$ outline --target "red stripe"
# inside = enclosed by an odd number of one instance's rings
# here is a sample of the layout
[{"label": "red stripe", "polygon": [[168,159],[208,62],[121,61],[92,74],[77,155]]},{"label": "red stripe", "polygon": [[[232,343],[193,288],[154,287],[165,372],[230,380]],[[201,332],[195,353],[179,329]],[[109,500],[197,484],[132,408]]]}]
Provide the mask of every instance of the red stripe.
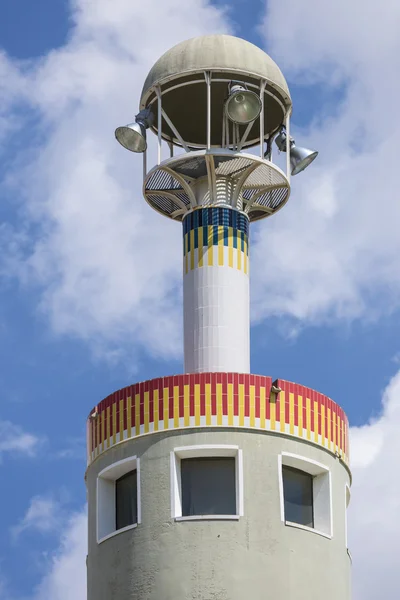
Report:
[{"label": "red stripe", "polygon": [[132,428],[136,427],[136,401],[135,386],[132,386],[131,391],[131,424]]},{"label": "red stripe", "polygon": [[162,421],[164,418],[164,401],[163,397],[164,383],[162,378],[161,377],[158,381],[158,386],[159,406],[159,421]]},{"label": "red stripe", "polygon": [[123,425],[125,431],[127,428],[127,399],[126,394],[124,394],[123,403]]},{"label": "red stripe", "polygon": [[184,388],[182,387],[184,386],[180,386],[179,394],[179,417],[182,418],[184,417],[184,400],[183,389],[181,394],[181,387]]},{"label": "red stripe", "polygon": [[172,419],[174,414],[173,407],[174,409],[173,390],[173,377],[169,377],[171,378],[165,378],[166,387],[168,388],[168,393],[169,413],[169,419]]},{"label": "red stripe", "polygon": [[323,400],[323,397],[320,393],[319,395],[318,410],[318,434],[321,435],[322,428],[321,427],[322,420],[321,411],[322,404]]},{"label": "red stripe", "polygon": [[266,384],[263,382],[265,386],[265,411],[266,419],[270,421],[271,415],[270,416],[271,411],[270,398],[271,387],[271,383]]},{"label": "red stripe", "polygon": [[260,418],[260,377],[258,376],[254,378],[255,380],[255,418]]},{"label": "red stripe", "polygon": [[227,393],[224,393],[223,391],[222,398],[222,412],[225,417],[228,413],[228,404]]},{"label": "red stripe", "polygon": [[299,422],[298,415],[298,395],[299,397],[297,386],[294,386],[294,425],[298,427]]},{"label": "red stripe", "polygon": [[144,395],[141,394],[140,397],[140,425],[143,425],[144,423]]},{"label": "red stripe", "polygon": [[289,395],[292,389],[292,384],[290,384],[286,387],[285,398],[285,423],[289,424],[290,422],[290,410]]},{"label": "red stripe", "polygon": [[250,402],[249,391],[249,387],[247,384],[247,390],[246,392],[246,387],[245,385],[244,396],[244,415],[245,417],[249,417],[250,415]]},{"label": "red stripe", "polygon": [[110,437],[114,436],[113,435],[113,403],[110,403],[110,408],[109,412],[110,416]]},{"label": "red stripe", "polygon": [[154,392],[155,388],[154,385],[151,385],[149,392],[149,422],[152,423],[154,422]]},{"label": "red stripe", "polygon": [[310,393],[311,411],[310,410],[311,417],[311,421],[310,428],[313,433],[314,431],[314,404],[315,394],[314,390],[310,389]]},{"label": "red stripe", "polygon": [[120,429],[120,405],[119,401],[121,393],[120,395],[119,391],[116,395],[115,401],[116,403],[116,433],[119,433]]},{"label": "red stripe", "polygon": [[216,391],[216,387],[212,387],[211,396],[211,414],[214,416],[218,415],[217,414],[217,410]]},{"label": "red stripe", "polygon": [[205,403],[205,384],[204,379],[202,383],[201,382],[200,393],[200,414],[201,416],[205,416],[206,412]]},{"label": "red stripe", "polygon": [[236,391],[234,386],[233,397],[233,412],[234,416],[238,416],[239,414],[239,402],[237,386],[236,389]]},{"label": "red stripe", "polygon": [[303,418],[303,428],[307,429],[307,413],[306,409],[307,405],[307,398],[308,394],[307,392],[307,388],[303,388],[302,390],[303,394],[303,402],[302,406]]},{"label": "red stripe", "polygon": [[194,378],[191,374],[190,379],[189,397],[190,411],[190,416],[193,417],[195,416],[195,405]]},{"label": "red stripe", "polygon": [[227,388],[229,380],[229,374],[219,374],[223,376],[221,377],[222,389],[222,394],[226,396],[227,394]]},{"label": "red stripe", "polygon": [[91,439],[90,450],[93,451],[97,446],[97,422],[98,416],[97,419],[90,419],[89,421],[89,425],[91,433]]},{"label": "red stripe", "polygon": [[[233,394],[234,400],[236,396],[237,398],[238,392],[238,388],[239,378],[238,374],[235,373],[233,376]],[[235,409],[233,414],[238,415],[238,411],[235,412]],[[235,407],[235,402],[234,405]]]}]

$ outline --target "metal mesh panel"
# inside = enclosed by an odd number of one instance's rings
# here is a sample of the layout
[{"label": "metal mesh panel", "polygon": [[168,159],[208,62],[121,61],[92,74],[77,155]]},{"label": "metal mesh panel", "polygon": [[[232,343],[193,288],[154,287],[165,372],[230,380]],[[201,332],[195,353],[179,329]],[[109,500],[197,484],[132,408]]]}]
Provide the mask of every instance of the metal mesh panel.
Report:
[{"label": "metal mesh panel", "polygon": [[190,201],[188,196],[183,190],[182,192],[178,191],[177,192],[173,192],[175,196],[181,200],[186,206],[190,208]]},{"label": "metal mesh panel", "polygon": [[251,188],[249,189],[244,189],[242,192],[242,196],[243,198],[246,202],[250,201],[255,194],[258,193],[258,189],[256,188]]},{"label": "metal mesh panel", "polygon": [[278,172],[276,171],[268,165],[260,165],[250,174],[246,181],[244,185],[246,188],[251,187],[256,187],[260,188],[268,186],[278,185],[286,182],[285,178]]},{"label": "metal mesh panel", "polygon": [[274,189],[266,191],[265,193],[260,196],[255,200],[254,205],[255,206],[259,205],[274,209],[279,208],[277,207],[285,201],[288,194],[287,188],[277,188],[279,189]]},{"label": "metal mesh panel", "polygon": [[148,200],[152,205],[155,208],[165,214],[170,215],[174,212],[182,209],[179,205],[174,203],[171,199],[161,195],[157,194],[147,194],[146,196]]},{"label": "metal mesh panel", "polygon": [[235,158],[215,156],[214,158],[215,170],[216,174],[220,176],[236,175],[236,176],[240,175],[243,171],[253,163],[253,161],[249,159],[243,158]]},{"label": "metal mesh panel", "polygon": [[253,222],[266,217],[267,216],[269,216],[265,211],[261,210],[251,210],[249,213],[249,218],[251,222]]},{"label": "metal mesh panel", "polygon": [[172,168],[179,174],[186,175],[192,178],[196,179],[207,175],[207,168],[205,158],[204,156],[198,156],[200,157],[195,157],[189,160],[183,160],[175,162]]},{"label": "metal mesh panel", "polygon": [[161,169],[158,169],[152,174],[147,182],[146,186],[146,190],[163,190],[182,189],[182,187],[178,180],[175,179],[171,174],[167,173]]},{"label": "metal mesh panel", "polygon": [[[286,178],[272,163],[263,161],[258,157],[216,153],[210,152],[195,156],[184,155],[166,162],[165,166],[158,167],[148,175],[145,190],[145,196],[151,206],[167,216],[182,220],[182,213],[192,209],[192,200],[197,206],[224,205],[231,205],[240,210],[248,210],[251,221],[267,217],[280,208],[288,198],[290,187]],[[207,162],[211,158],[213,162],[215,177],[207,172]],[[243,175],[247,178],[238,190],[238,182]],[[188,187],[183,188],[178,178],[186,180]],[[247,176],[246,170],[253,166],[258,165]],[[176,173],[176,177],[165,171],[166,167]],[[209,175],[208,179],[196,180]],[[193,191],[193,199],[189,189]]]}]

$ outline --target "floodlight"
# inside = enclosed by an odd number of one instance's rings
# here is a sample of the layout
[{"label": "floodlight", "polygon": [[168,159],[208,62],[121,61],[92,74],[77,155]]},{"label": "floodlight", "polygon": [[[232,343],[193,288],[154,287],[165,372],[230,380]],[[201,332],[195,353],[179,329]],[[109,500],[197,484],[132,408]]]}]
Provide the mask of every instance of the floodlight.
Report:
[{"label": "floodlight", "polygon": [[135,118],[135,122],[124,126],[118,127],[115,132],[115,136],[118,142],[124,147],[133,152],[142,153],[147,149],[146,133],[146,129],[150,127],[153,121],[153,115],[149,108],[140,112]]},{"label": "floodlight", "polygon": [[[305,169],[317,156],[319,152],[305,148],[296,146],[294,138],[290,138],[290,152],[291,174],[296,175]],[[275,141],[280,151],[286,152],[286,131],[282,128]]]},{"label": "floodlight", "polygon": [[302,147],[298,147],[294,145],[291,149],[290,154],[290,161],[292,169],[291,174],[295,175],[299,173],[305,169],[317,156],[319,152]]},{"label": "floodlight", "polygon": [[229,95],[225,105],[225,110],[229,119],[235,123],[240,124],[247,124],[255,120],[259,116],[262,107],[260,97],[254,92],[247,90],[245,86],[239,83],[231,82],[229,89]]}]

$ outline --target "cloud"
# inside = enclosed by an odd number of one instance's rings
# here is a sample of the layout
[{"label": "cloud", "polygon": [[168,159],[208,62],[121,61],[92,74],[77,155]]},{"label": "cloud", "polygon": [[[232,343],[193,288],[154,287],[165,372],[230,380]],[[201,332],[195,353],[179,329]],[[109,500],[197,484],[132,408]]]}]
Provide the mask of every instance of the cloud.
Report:
[{"label": "cloud", "polygon": [[[181,243],[179,226],[154,213],[141,198],[141,159],[123,151],[113,139],[114,126],[131,120],[137,108],[141,85],[150,66],[166,50],[184,37],[231,29],[225,12],[203,0],[131,2],[101,0],[97,3],[76,0],[72,4],[72,27],[67,44],[42,58],[22,65],[1,55],[0,70],[4,75],[0,96],[4,100],[1,112],[20,145],[5,182],[20,202],[17,226],[5,231],[2,270],[39,289],[41,296],[40,310],[46,315],[54,332],[84,339],[96,355],[136,364],[143,350],[159,358],[181,355]],[[395,199],[397,164],[397,141],[400,131],[396,100],[400,85],[392,75],[400,69],[400,43],[393,24],[400,9],[394,1],[378,7],[370,0],[341,1],[328,6],[315,0],[306,0],[304,12],[293,0],[269,1],[262,29],[269,49],[291,81],[329,91],[329,103],[314,104],[311,124],[295,132],[302,144],[320,148],[320,155],[309,171],[293,179],[292,199],[280,214],[252,230],[252,316],[256,323],[272,315],[293,319],[290,330],[313,323],[361,318],[373,320],[396,309],[400,285],[398,259],[400,244],[396,223],[400,220],[400,205]],[[373,22],[375,44],[366,44],[367,23]],[[35,124],[28,144],[24,132],[25,119]],[[11,136],[6,126],[2,134],[5,140]]]},{"label": "cloud", "polygon": [[68,512],[66,506],[66,495],[64,491],[57,500],[53,495],[36,496],[31,499],[29,506],[21,522],[10,530],[15,541],[18,541],[19,536],[29,531],[47,536],[51,535],[55,536],[55,542],[54,549],[42,554],[40,562],[40,570],[42,574],[38,584],[28,595],[21,596],[16,594],[11,583],[4,575],[0,573],[0,600],[65,600],[86,600],[86,565],[87,543],[87,514],[86,507],[74,512]]},{"label": "cloud", "polygon": [[400,512],[400,480],[398,474],[400,467],[400,441],[398,433],[400,426],[400,370],[389,384],[383,395],[383,411],[380,418],[367,425],[351,429],[351,444],[353,481],[351,502],[349,510],[349,543],[353,558],[353,574],[354,600],[375,600],[378,596],[392,597],[400,585],[400,577],[398,566],[400,527],[398,516]]},{"label": "cloud", "polygon": [[9,421],[0,421],[0,461],[3,454],[6,453],[13,455],[23,454],[31,457],[35,455],[43,440],[37,436],[26,432],[19,426],[14,424]]},{"label": "cloud", "polygon": [[[48,318],[54,332],[84,339],[95,352],[108,357],[118,355],[133,365],[143,350],[160,357],[175,357],[181,354],[181,309],[179,300],[181,281],[181,233],[179,225],[168,221],[151,210],[141,196],[142,159],[125,152],[113,139],[116,125],[131,121],[137,110],[142,84],[150,67],[163,52],[182,39],[206,33],[226,31],[229,27],[224,12],[204,0],[150,0],[145,3],[134,0],[100,0],[94,4],[86,0],[71,2],[72,26],[66,45],[23,67],[3,55],[1,66],[7,76],[3,83],[7,118],[17,106],[24,106],[19,123],[20,146],[5,180],[9,191],[20,199],[18,221],[11,244],[7,235],[4,269],[30,286],[37,286],[41,295],[41,310]],[[25,118],[34,123],[28,141],[25,134]]]},{"label": "cloud", "polygon": [[63,508],[62,503],[49,496],[36,496],[31,499],[30,504],[24,516],[18,524],[10,529],[12,536],[15,540],[24,532],[30,530],[44,534],[56,532],[61,527],[63,519]]},{"label": "cloud", "polygon": [[86,600],[86,564],[87,542],[87,523],[86,510],[72,514],[68,519],[57,550],[53,554],[48,565],[48,571],[36,589],[31,600],[76,600]]},{"label": "cloud", "polygon": [[[297,143],[320,149],[320,155],[309,169],[292,179],[292,196],[283,211],[260,226],[253,237],[252,250],[253,292],[253,317],[260,321],[273,314],[301,321],[303,325],[359,318],[376,319],[397,309],[400,283],[398,224],[400,220],[400,204],[397,200],[397,152],[400,122],[396,99],[400,91],[400,82],[396,76],[400,69],[400,41],[395,24],[399,22],[400,4],[393,1],[377,4],[370,0],[342,0],[332,3],[306,0],[300,4],[292,0],[268,0],[262,29],[268,49],[290,81],[297,84],[293,117]],[[310,121],[306,126],[296,120],[296,112],[305,110],[308,104]],[[300,95],[301,86],[309,91],[304,97]]]}]

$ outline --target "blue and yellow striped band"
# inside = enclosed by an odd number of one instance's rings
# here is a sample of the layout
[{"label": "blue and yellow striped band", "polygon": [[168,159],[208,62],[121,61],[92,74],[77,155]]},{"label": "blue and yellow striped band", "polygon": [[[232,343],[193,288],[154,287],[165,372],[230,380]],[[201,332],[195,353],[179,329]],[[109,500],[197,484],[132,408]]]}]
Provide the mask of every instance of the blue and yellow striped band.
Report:
[{"label": "blue and yellow striped band", "polygon": [[246,216],[234,209],[219,207],[198,209],[187,215],[183,222],[184,262],[184,269],[186,273],[196,267],[211,266],[227,266],[248,273],[248,244],[249,222]]}]

